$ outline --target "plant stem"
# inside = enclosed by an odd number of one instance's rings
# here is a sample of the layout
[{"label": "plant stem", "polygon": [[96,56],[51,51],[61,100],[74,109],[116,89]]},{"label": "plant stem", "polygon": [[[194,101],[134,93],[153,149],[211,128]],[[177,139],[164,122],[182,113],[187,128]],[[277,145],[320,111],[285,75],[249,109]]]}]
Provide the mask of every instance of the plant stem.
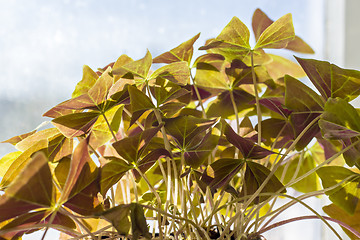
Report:
[{"label": "plant stem", "polygon": [[202,232],[204,236],[207,240],[211,240],[210,239],[206,231],[201,227],[188,218],[185,218],[174,215],[160,209],[158,209],[148,205],[140,205],[143,207],[151,210],[156,211],[161,214],[168,217],[178,220],[184,221],[184,222],[193,226],[199,231],[197,232]]},{"label": "plant stem", "polygon": [[190,71],[190,77],[192,81],[193,86],[197,97],[202,110],[203,118],[207,118],[205,109],[202,102],[201,96],[195,83],[195,80],[191,73],[191,68]]},{"label": "plant stem", "polygon": [[101,112],[102,115],[109,129],[109,131],[110,131],[115,142],[119,141],[118,140],[113,130],[112,129],[112,128],[104,112]]},{"label": "plant stem", "polygon": [[[302,220],[313,219],[319,219],[319,216],[314,215],[310,215],[308,216],[304,216],[292,218],[275,223],[259,231],[257,234],[261,234],[270,230],[277,227],[293,222]],[[320,216],[323,218],[328,221],[331,221],[336,223],[345,228],[355,235],[356,237],[360,238],[360,233],[350,226],[338,220],[325,216]],[[336,236],[340,239],[343,239],[338,235]]]},{"label": "plant stem", "polygon": [[251,59],[251,67],[252,77],[254,88],[255,97],[258,122],[258,144],[260,147],[262,136],[261,138],[262,133],[262,129],[261,125],[262,119],[262,115],[259,101],[259,97],[258,93],[256,76],[254,68],[253,50],[252,49],[250,53]]}]

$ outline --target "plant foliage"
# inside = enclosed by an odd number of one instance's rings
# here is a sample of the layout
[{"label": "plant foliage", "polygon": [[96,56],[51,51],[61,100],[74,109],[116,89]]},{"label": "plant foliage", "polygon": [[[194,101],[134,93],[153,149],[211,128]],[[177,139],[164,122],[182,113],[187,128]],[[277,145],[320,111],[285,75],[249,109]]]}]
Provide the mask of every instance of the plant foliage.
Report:
[{"label": "plant foliage", "polygon": [[[337,221],[353,239],[358,239],[359,226],[352,224],[359,219],[360,153],[360,112],[349,103],[360,94],[360,72],[341,68],[324,61],[295,57],[298,63],[276,55],[267,53],[267,49],[285,49],[304,54],[314,53],[311,47],[295,34],[291,14],[286,14],[275,22],[258,8],[253,15],[252,26],[256,41],[253,48],[250,44],[250,30],[237,17],[233,18],[217,37],[209,40],[200,48],[202,55],[193,60],[194,44],[201,34],[154,58],[148,50],[142,59],[134,60],[123,54],[117,61],[95,71],[85,65],[83,69],[83,78],[76,86],[71,98],[51,108],[44,116],[52,118],[51,127],[19,135],[3,142],[13,144],[17,150],[4,156],[0,161],[1,189],[3,193],[0,197],[0,239],[19,239],[25,234],[39,230],[53,228],[62,232],[62,239],[98,239],[102,238],[156,239],[224,239],[233,236],[237,239],[260,239],[262,233],[277,226],[268,224],[280,213],[309,197],[327,194],[332,204],[323,208],[330,218],[321,216],[308,206],[313,215],[328,224],[328,220]],[[279,197],[289,198],[289,203],[285,207],[275,208],[274,204]],[[301,79],[307,76],[314,86],[306,86]],[[288,193],[291,188],[302,194],[295,197]],[[155,71],[151,70],[154,64],[160,64]]]}]

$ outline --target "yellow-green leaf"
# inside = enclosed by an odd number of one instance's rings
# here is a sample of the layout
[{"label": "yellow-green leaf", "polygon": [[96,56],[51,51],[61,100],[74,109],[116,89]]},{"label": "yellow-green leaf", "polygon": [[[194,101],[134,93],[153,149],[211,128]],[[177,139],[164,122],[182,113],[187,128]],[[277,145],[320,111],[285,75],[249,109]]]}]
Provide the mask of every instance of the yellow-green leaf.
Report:
[{"label": "yellow-green leaf", "polygon": [[287,46],[288,42],[289,42],[295,38],[294,28],[293,25],[292,20],[292,16],[291,14],[287,14],[282,17],[273,23],[263,31],[258,40],[256,44],[255,49],[262,48],[283,48]]}]

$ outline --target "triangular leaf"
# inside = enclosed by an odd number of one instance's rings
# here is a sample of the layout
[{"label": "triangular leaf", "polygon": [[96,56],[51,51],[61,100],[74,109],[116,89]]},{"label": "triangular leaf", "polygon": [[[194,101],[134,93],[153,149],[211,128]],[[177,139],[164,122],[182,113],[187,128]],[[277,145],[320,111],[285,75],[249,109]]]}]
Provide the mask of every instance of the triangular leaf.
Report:
[{"label": "triangular leaf", "polygon": [[176,84],[181,85],[185,85],[189,82],[190,74],[188,63],[187,63],[183,61],[179,62],[175,62],[164,66],[156,70],[149,78],[150,79],[154,79],[158,77],[160,77],[168,80]]},{"label": "triangular leaf", "polygon": [[13,137],[7,140],[0,142],[3,143],[9,143],[13,145],[15,145],[19,142],[30,136],[36,132],[36,130],[33,130],[33,131],[23,134],[16,136]]},{"label": "triangular leaf", "polygon": [[[269,18],[265,13],[258,8],[259,9],[256,9],[253,15],[252,21],[252,25],[255,37],[255,39],[257,42],[260,36],[266,28],[268,28],[274,21]],[[310,54],[314,53],[313,49],[305,42],[299,37],[295,36],[294,40],[290,41],[285,48],[294,51],[302,53],[306,53]]]},{"label": "triangular leaf", "polygon": [[273,23],[262,32],[256,44],[255,49],[262,48],[283,48],[287,46],[288,42],[294,39],[295,37],[294,29],[292,21],[292,16],[291,14],[287,14],[282,17]]},{"label": "triangular leaf", "polygon": [[[345,211],[341,208],[334,204],[332,204],[323,207],[324,212],[332,218],[333,218],[346,224],[355,230],[355,231],[360,232],[360,227],[358,223],[360,222],[360,203],[358,203],[355,213],[352,215],[350,215]],[[359,239],[359,234],[356,236],[346,228],[342,228],[350,238],[351,240],[355,240]]]},{"label": "triangular leaf", "polygon": [[40,152],[35,154],[31,160],[27,164],[23,171],[20,172],[14,180],[8,187],[0,198],[0,222],[15,217],[32,210],[39,208],[49,208],[54,203],[53,186],[51,181],[52,177],[46,156]]},{"label": "triangular leaf", "polygon": [[[346,179],[348,179],[339,186],[332,190],[325,192],[329,197],[332,202],[344,210],[349,214],[354,214],[360,198],[360,191],[359,187],[360,181],[360,175],[346,168],[338,166],[327,166],[319,169],[316,172],[322,180],[323,189],[331,187],[337,184]],[[349,177],[353,177],[349,179]]]},{"label": "triangular leaf", "polygon": [[147,110],[155,108],[155,107],[150,98],[144,93],[135,87],[130,85],[129,84],[128,88],[130,99],[131,110],[134,116],[132,118],[130,124],[131,125]]},{"label": "triangular leaf", "polygon": [[303,69],[296,63],[286,58],[277,55],[269,54],[268,54],[272,59],[272,61],[264,65],[272,79],[276,80],[285,76],[285,75],[289,75],[295,78],[301,78],[306,76],[306,75]]},{"label": "triangular leaf", "polygon": [[99,76],[89,67],[89,66],[85,65],[83,67],[83,76],[81,81],[77,84],[75,89],[73,93],[72,94],[72,98],[78,97],[79,96],[88,92],[91,87],[93,87]]},{"label": "triangular leaf", "polygon": [[[270,170],[264,166],[255,162],[250,161],[246,161],[246,167],[244,179],[244,184],[242,189],[240,193],[240,197],[249,196],[254,194],[267,178],[270,174]],[[286,190],[281,182],[277,178],[277,177],[273,175],[262,190],[261,193],[275,193],[279,191],[282,193],[286,192]],[[271,196],[259,196],[254,199],[254,203],[259,203],[265,200]]]},{"label": "triangular leaf", "polygon": [[125,162],[124,160],[113,157],[105,159],[108,161],[101,169],[101,173],[100,186],[101,192],[100,192],[104,197],[109,189],[121,179],[126,173],[128,171],[133,168],[133,166]]},{"label": "triangular leaf", "polygon": [[210,120],[199,118],[194,117],[189,115],[190,116],[181,116],[173,118],[164,119],[165,124],[164,126],[168,134],[173,137],[177,144],[180,149],[186,149],[196,135],[199,135],[214,124],[216,120]]},{"label": "triangular leaf", "polygon": [[240,159],[224,158],[223,159],[219,159],[214,162],[207,168],[202,177],[202,181],[203,181],[212,187],[216,189],[222,187],[228,183],[229,183],[232,178],[238,173],[244,164],[244,160]]},{"label": "triangular leaf", "polygon": [[130,220],[130,213],[131,205],[127,204],[121,204],[106,211],[100,214],[104,217],[104,218],[111,222],[112,224],[120,235],[125,235],[126,237],[129,233],[131,225]]},{"label": "triangular leaf", "polygon": [[[304,157],[300,163],[300,157],[298,154],[287,160],[291,162],[284,163],[276,172],[276,176],[280,179],[284,173],[282,173],[286,170],[282,183],[285,184],[289,183],[293,179],[295,171],[298,174],[294,177],[299,177],[305,174],[311,170],[315,168],[316,164],[314,159],[311,154],[306,153]],[[320,183],[316,174],[317,173],[313,173],[300,181],[292,185],[291,187],[300,192],[307,193],[316,191],[320,190]],[[301,166],[297,172],[299,163]]]},{"label": "triangular leaf", "polygon": [[52,120],[53,125],[58,128],[60,132],[69,138],[80,136],[88,132],[92,127],[96,121],[100,114],[99,112],[82,112],[78,113],[74,113],[59,117]]},{"label": "triangular leaf", "polygon": [[88,148],[88,139],[83,139],[78,145],[74,151],[69,168],[69,170],[65,184],[62,191],[61,198],[60,202],[64,202],[80,192],[93,182],[97,177],[98,169],[93,161],[90,156]]},{"label": "triangular leaf", "polygon": [[[224,118],[228,118],[229,116],[233,116],[235,115],[234,108],[233,104],[231,100],[230,91],[223,91],[223,92],[219,94],[217,98],[213,101],[209,103],[209,106],[206,113],[208,117],[218,117],[220,116]],[[247,92],[241,89],[235,89],[233,90],[232,90],[234,97],[235,105],[239,113],[242,111],[246,110],[250,110],[254,108],[254,104],[251,102],[253,101],[255,97]]]},{"label": "triangular leaf", "polygon": [[148,75],[152,62],[152,57],[149,51],[148,50],[145,56],[145,57],[139,60],[128,63],[124,65],[119,68],[113,70],[111,74],[116,75],[122,76],[129,72],[143,79],[147,79]]},{"label": "triangular leaf", "polygon": [[120,156],[124,158],[128,163],[133,163],[137,162],[139,158],[150,142],[160,129],[161,125],[157,127],[149,128],[133,136],[127,137],[116,142],[112,145]]},{"label": "triangular leaf", "polygon": [[186,61],[189,65],[193,54],[193,45],[200,35],[200,33],[197,35],[169,51],[164,53],[157,57],[153,59],[153,63],[168,63],[166,64],[183,61]]},{"label": "triangular leaf", "polygon": [[25,151],[22,153],[15,159],[7,170],[1,181],[0,186],[4,187],[5,186],[9,185],[15,178],[21,172],[31,159],[31,155],[34,153],[44,149],[48,147],[48,141],[46,140],[41,140],[35,143]]},{"label": "triangular leaf", "polygon": [[[115,135],[118,132],[120,125],[123,107],[123,105],[119,105],[114,107],[109,110],[103,115],[100,116],[94,124],[91,130],[89,137],[89,144],[95,149],[103,145],[114,137],[113,136],[111,132],[112,130]],[[109,128],[108,123],[110,124],[111,130]],[[106,120],[104,117],[105,114]]]},{"label": "triangular leaf", "polygon": [[260,159],[275,153],[271,151],[261,147],[251,140],[242,137],[235,133],[234,131],[229,124],[225,125],[224,135],[225,135],[227,140],[235,146],[235,147],[239,149],[242,155],[245,159]]},{"label": "triangular leaf", "polygon": [[143,207],[137,203],[132,203],[131,206],[131,215],[130,213],[131,221],[131,227],[132,231],[133,239],[136,240],[141,236],[145,237],[146,239],[150,239],[153,237],[152,236],[149,232],[149,231],[144,213]]},{"label": "triangular leaf", "polygon": [[324,138],[331,139],[348,139],[360,135],[360,117],[357,111],[354,107],[344,100],[340,98],[329,98],[325,105],[325,110],[320,119],[319,124]]},{"label": "triangular leaf", "polygon": [[318,90],[325,100],[330,97],[334,98],[339,97],[347,101],[351,101],[360,95],[360,72],[355,70],[345,69],[339,67],[335,65],[325,61],[321,61],[310,59],[296,58],[314,85]]}]

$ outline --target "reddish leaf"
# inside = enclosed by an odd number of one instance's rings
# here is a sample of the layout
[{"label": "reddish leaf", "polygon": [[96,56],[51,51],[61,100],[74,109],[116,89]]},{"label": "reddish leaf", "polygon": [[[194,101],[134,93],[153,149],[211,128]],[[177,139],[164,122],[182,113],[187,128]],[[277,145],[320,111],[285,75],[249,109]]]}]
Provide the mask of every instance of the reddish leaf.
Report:
[{"label": "reddish leaf", "polygon": [[224,135],[225,135],[227,140],[231,143],[237,148],[239,149],[245,159],[261,159],[271,154],[272,154],[276,153],[259,146],[254,142],[245,138],[242,137],[235,133],[234,131],[229,124],[225,125]]},{"label": "reddish leaf", "polygon": [[355,70],[345,69],[339,67],[335,65],[325,61],[321,61],[310,59],[303,59],[298,57],[296,58],[314,85],[326,101],[330,97],[334,98],[339,97],[348,101],[355,99],[360,93],[360,72]]},{"label": "reddish leaf", "polygon": [[45,207],[46,208],[51,207],[54,202],[53,187],[51,179],[52,177],[46,156],[41,152],[37,152],[28,163],[23,170],[6,189],[4,195],[0,196],[0,222],[7,220],[25,213],[32,210]]},{"label": "reddish leaf", "polygon": [[68,199],[75,195],[76,195],[84,189],[89,185],[96,179],[98,174],[98,170],[96,166],[91,158],[89,154],[88,147],[88,139],[83,139],[78,145],[74,151],[71,161],[69,170],[65,184],[62,191],[61,198],[60,202],[64,202]]},{"label": "reddish leaf", "polygon": [[13,145],[15,145],[19,142],[23,140],[29,136],[30,136],[36,132],[36,130],[34,130],[32,131],[24,134],[18,135],[20,136],[15,136],[7,140],[0,142],[3,143],[9,143]]},{"label": "reddish leaf", "polygon": [[216,189],[224,186],[229,183],[232,178],[238,173],[243,166],[244,164],[244,160],[227,158],[222,158],[224,159],[219,159],[214,162],[207,168],[202,177],[202,181],[204,182],[212,188]]},{"label": "reddish leaf", "polygon": [[[246,167],[244,179],[244,184],[239,196],[240,197],[250,196],[254,194],[268,177],[271,171],[264,166],[255,162],[250,161],[246,161]],[[262,190],[261,193],[275,193],[281,190],[280,193],[285,193],[286,190],[281,182],[277,178],[275,175],[273,175]],[[258,196],[254,199],[254,203],[258,204],[259,203],[265,200],[272,196]],[[243,200],[246,202],[247,199]]]}]

